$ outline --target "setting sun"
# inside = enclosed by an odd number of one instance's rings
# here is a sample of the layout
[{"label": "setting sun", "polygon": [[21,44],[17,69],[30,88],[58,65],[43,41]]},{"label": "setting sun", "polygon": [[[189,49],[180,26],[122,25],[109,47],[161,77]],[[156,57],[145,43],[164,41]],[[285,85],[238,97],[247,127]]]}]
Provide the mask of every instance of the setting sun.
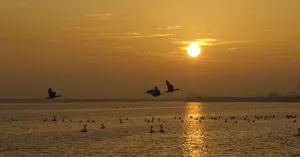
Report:
[{"label": "setting sun", "polygon": [[194,42],[193,41],[189,47],[187,47],[187,49],[188,55],[192,57],[196,57],[199,56],[199,55],[201,51],[200,47],[199,47],[198,43]]}]

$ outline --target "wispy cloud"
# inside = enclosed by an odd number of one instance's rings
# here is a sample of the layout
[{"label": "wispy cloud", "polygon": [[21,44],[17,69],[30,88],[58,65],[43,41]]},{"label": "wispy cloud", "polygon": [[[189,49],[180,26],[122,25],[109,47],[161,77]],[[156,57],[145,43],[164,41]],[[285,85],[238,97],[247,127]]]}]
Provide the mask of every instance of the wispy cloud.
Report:
[{"label": "wispy cloud", "polygon": [[85,14],[84,16],[88,18],[89,19],[96,19],[105,20],[113,14],[105,13],[92,13],[90,14]]},{"label": "wispy cloud", "polygon": [[127,14],[126,12],[121,12],[122,17],[128,19],[126,18],[130,18]]},{"label": "wispy cloud", "polygon": [[120,46],[115,48],[119,49],[130,49],[134,47],[131,46]]},{"label": "wispy cloud", "polygon": [[64,29],[62,30],[66,30],[69,31],[67,30],[74,31],[93,31],[100,30],[100,28],[87,27],[83,27],[77,26],[78,27],[73,27]]},{"label": "wispy cloud", "polygon": [[168,26],[165,28],[156,28],[159,30],[165,29],[168,30],[173,30],[181,28],[182,26],[177,25],[175,26]]},{"label": "wispy cloud", "polygon": [[[245,41],[225,41],[217,39],[211,38],[205,38],[203,39],[198,39],[191,41],[183,41],[179,42],[179,44],[187,45],[191,43],[192,42],[197,42],[199,46],[208,46],[219,45],[232,44],[245,43]],[[178,43],[178,42],[175,41],[175,43]]]},{"label": "wispy cloud", "polygon": [[126,33],[123,34],[127,35],[140,35],[142,33],[134,32],[130,32]]},{"label": "wispy cloud", "polygon": [[169,26],[165,29],[171,30],[169,29],[178,29],[182,27],[183,26],[176,25],[178,26]]},{"label": "wispy cloud", "polygon": [[170,59],[174,59],[179,60],[184,58],[180,57],[180,56],[184,55],[184,52],[166,52],[168,53],[164,52],[154,52],[150,51],[148,52],[136,52],[136,54],[143,56],[159,57],[165,57]]},{"label": "wispy cloud", "polygon": [[117,46],[116,49],[120,52],[125,52],[132,49],[134,47],[130,46]]},{"label": "wispy cloud", "polygon": [[130,32],[132,33],[125,33],[124,32],[125,36],[115,36],[110,38],[114,38],[121,39],[132,38],[144,38],[159,37],[163,37],[172,36],[175,34],[151,34],[143,35],[139,33],[135,32]]},{"label": "wispy cloud", "polygon": [[148,37],[160,37],[173,36],[175,34],[152,34],[148,35]]},{"label": "wispy cloud", "polygon": [[234,47],[228,49],[231,51],[235,51],[239,49],[235,47]]}]

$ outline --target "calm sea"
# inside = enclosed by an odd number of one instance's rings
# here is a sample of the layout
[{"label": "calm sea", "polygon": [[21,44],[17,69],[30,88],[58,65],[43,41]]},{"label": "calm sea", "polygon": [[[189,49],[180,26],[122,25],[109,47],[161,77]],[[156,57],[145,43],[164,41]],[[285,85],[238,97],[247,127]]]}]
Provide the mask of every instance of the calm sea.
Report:
[{"label": "calm sea", "polygon": [[[141,102],[129,103],[24,103],[0,104],[0,123],[1,127],[0,138],[0,156],[6,157],[15,156],[42,157],[53,156],[68,156],[72,157],[87,156],[99,156],[103,157],[114,156],[153,156],[157,157],[164,156],[236,156],[240,157],[245,156],[253,157],[272,156],[276,157],[283,156],[300,156],[300,136],[296,136],[300,121],[295,118],[286,118],[286,115],[300,116],[300,103],[201,103],[195,102],[187,103],[179,102],[147,103]],[[84,133],[80,132],[86,123],[88,132]],[[165,132],[159,133],[161,123]],[[204,116],[205,120],[198,121],[200,116]],[[155,133],[149,133],[151,125]],[[57,122],[51,121],[55,115]],[[101,124],[105,125],[105,129],[101,129]],[[96,122],[86,122],[90,119]],[[42,121],[47,118],[46,122]]]}]

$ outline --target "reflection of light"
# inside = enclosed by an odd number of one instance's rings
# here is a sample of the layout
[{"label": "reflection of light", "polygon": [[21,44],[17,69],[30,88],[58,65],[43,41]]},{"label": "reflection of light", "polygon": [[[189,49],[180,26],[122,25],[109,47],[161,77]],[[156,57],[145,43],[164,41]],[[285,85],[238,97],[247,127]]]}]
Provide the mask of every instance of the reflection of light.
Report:
[{"label": "reflection of light", "polygon": [[[201,103],[197,102],[190,102],[185,104],[185,117],[186,119],[183,125],[183,129],[185,132],[185,139],[183,144],[182,147],[184,154],[184,156],[198,156],[206,152],[203,151],[204,142],[203,137],[204,139],[203,126],[205,125],[203,121],[199,124],[199,119],[195,120],[196,116],[197,117],[203,116],[202,105]],[[194,116],[191,119],[190,116]]]}]

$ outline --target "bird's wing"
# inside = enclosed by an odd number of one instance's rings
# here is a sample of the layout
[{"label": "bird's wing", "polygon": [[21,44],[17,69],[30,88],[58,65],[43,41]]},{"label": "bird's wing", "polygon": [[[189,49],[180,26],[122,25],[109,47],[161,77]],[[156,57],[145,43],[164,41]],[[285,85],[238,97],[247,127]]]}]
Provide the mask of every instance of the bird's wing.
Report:
[{"label": "bird's wing", "polygon": [[171,90],[175,88],[174,87],[168,80],[166,80],[166,84],[168,89],[170,90],[171,88]]},{"label": "bird's wing", "polygon": [[146,93],[152,93],[153,89],[150,89],[145,92]]},{"label": "bird's wing", "polygon": [[51,97],[52,95],[52,89],[50,87],[48,90],[48,96]]}]

